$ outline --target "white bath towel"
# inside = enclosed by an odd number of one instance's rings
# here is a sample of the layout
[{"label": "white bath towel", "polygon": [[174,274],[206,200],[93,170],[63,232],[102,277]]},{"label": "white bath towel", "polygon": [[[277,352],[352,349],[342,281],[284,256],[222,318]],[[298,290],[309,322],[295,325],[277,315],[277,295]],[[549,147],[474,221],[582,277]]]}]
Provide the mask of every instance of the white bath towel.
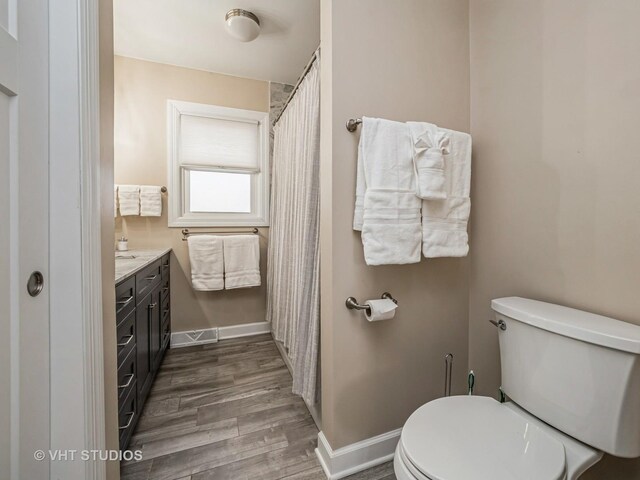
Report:
[{"label": "white bath towel", "polygon": [[225,237],[223,242],[224,250],[225,289],[231,289],[261,286],[260,267],[260,258],[259,235],[234,235]]},{"label": "white bath towel", "polygon": [[410,132],[407,124],[387,120],[363,117],[363,121],[358,154],[356,198],[353,226],[354,230],[361,230],[365,259],[367,265],[402,264],[420,262],[420,241],[421,237],[420,214],[420,200],[415,194],[415,178],[413,166],[413,150]]},{"label": "white bath towel", "polygon": [[189,256],[191,268],[192,286],[194,290],[207,291],[222,290],[224,287],[224,279],[223,238],[220,236],[208,235],[193,235],[188,237],[187,241],[189,250]]},{"label": "white bath towel", "polygon": [[140,216],[154,216],[159,217],[162,213],[162,195],[160,186],[140,186]]},{"label": "white bath towel", "polygon": [[120,214],[121,216],[139,215],[140,209],[140,187],[137,185],[118,185],[118,195]]},{"label": "white bath towel", "polygon": [[434,124],[423,122],[408,122],[412,138],[414,171],[416,179],[416,195],[422,199],[443,199],[447,197],[445,177],[444,155],[449,153],[449,137],[444,129],[440,129]]},{"label": "white bath towel", "polygon": [[469,250],[467,228],[470,211],[470,189],[472,140],[470,134],[445,129],[441,129],[449,137],[449,153],[444,155],[446,188],[447,198],[442,200],[428,199],[422,201],[423,253],[426,258],[445,257],[462,257],[467,255]]},{"label": "white bath towel", "polygon": [[118,214],[118,185],[114,185],[114,218],[116,218]]}]

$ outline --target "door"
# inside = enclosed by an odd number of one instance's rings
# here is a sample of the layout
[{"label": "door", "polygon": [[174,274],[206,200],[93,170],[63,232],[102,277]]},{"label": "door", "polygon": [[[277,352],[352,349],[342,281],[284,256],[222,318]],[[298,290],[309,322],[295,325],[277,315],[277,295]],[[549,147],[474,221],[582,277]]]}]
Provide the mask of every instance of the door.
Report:
[{"label": "door", "polygon": [[[0,0],[0,333],[0,457],[0,478],[17,480],[49,478],[49,459],[35,460],[37,450],[49,450],[49,311],[48,284],[49,227],[48,204],[48,0]],[[41,272],[44,283],[32,281],[32,297],[27,290],[27,283],[32,272]]]}]

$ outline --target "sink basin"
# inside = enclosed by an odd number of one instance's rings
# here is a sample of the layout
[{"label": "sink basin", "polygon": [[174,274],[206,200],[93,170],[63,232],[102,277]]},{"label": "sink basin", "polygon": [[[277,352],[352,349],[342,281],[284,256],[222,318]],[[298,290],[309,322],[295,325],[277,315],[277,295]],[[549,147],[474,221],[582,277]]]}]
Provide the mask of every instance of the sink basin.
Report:
[{"label": "sink basin", "polygon": [[116,260],[119,259],[133,259],[138,258],[134,255],[116,255]]}]

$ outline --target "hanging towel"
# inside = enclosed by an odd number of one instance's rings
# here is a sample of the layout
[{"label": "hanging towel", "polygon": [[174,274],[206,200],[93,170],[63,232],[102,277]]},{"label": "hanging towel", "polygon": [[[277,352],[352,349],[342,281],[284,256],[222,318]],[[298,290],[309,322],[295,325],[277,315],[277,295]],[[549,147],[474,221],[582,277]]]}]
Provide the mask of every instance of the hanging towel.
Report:
[{"label": "hanging towel", "polygon": [[444,129],[440,129],[449,139],[448,153],[444,155],[446,190],[447,198],[439,200],[431,199],[422,200],[423,253],[426,258],[445,257],[463,257],[467,255],[469,250],[467,228],[470,211],[470,189],[472,140],[470,134]]},{"label": "hanging towel", "polygon": [[118,185],[118,195],[120,214],[121,216],[139,215],[140,209],[140,187],[137,185]]},{"label": "hanging towel", "polygon": [[420,200],[415,194],[415,178],[413,166],[413,149],[409,128],[406,124],[387,120],[363,117],[362,128],[358,153],[356,200],[353,225],[354,230],[361,230],[366,265],[403,264],[420,262],[421,229],[420,220]]},{"label": "hanging towel", "polygon": [[118,214],[118,185],[114,185],[114,218],[116,218]]},{"label": "hanging towel", "polygon": [[189,258],[191,266],[192,287],[196,290],[203,291],[223,290],[224,286],[223,265],[224,267],[223,254],[223,240],[221,236],[205,235],[193,235],[188,237],[187,241],[189,250]]},{"label": "hanging towel", "polygon": [[413,160],[416,183],[416,195],[422,199],[443,199],[447,197],[445,177],[444,155],[449,153],[449,138],[445,131],[430,123],[422,122],[408,122],[413,144]]},{"label": "hanging towel", "polygon": [[234,235],[225,237],[223,242],[224,250],[225,289],[231,289],[261,286],[260,267],[260,258],[259,235]]},{"label": "hanging towel", "polygon": [[140,186],[140,216],[152,216],[159,217],[162,213],[162,195],[160,186]]}]

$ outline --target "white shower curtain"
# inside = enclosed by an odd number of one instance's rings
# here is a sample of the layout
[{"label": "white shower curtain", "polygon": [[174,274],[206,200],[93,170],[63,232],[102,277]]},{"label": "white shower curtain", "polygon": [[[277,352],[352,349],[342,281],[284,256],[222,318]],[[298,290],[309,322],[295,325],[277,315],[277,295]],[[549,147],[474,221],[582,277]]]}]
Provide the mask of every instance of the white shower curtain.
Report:
[{"label": "white shower curtain", "polygon": [[319,273],[319,130],[320,104],[319,61],[317,57],[274,129],[274,151],[273,158],[270,237],[268,250],[267,291],[267,321],[271,322],[273,334],[288,350],[293,372],[293,392],[302,396],[308,404],[316,403],[317,383],[320,304]]}]

